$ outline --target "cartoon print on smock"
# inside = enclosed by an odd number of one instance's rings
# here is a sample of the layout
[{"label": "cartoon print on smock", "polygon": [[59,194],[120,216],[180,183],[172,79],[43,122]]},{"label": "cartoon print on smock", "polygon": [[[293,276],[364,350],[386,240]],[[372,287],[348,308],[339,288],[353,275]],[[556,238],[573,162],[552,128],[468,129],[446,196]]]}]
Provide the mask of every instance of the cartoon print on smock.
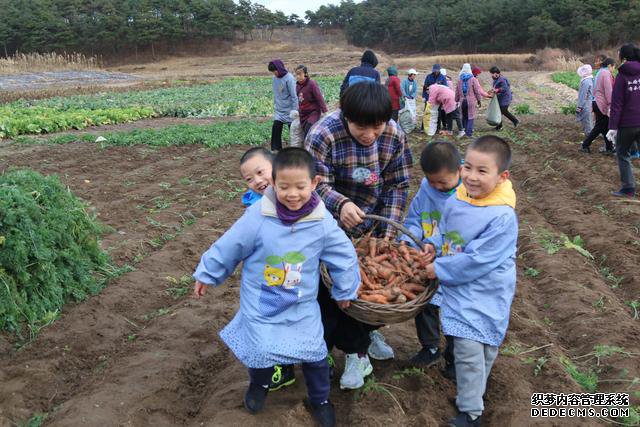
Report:
[{"label": "cartoon print on smock", "polygon": [[444,242],[442,248],[442,256],[453,255],[463,252],[464,248],[465,242],[459,232],[455,231],[451,231],[444,234]]},{"label": "cartoon print on smock", "polygon": [[377,184],[379,180],[379,175],[375,172],[363,167],[359,167],[354,169],[352,174],[352,178],[356,183],[360,183],[365,185],[370,186]]},{"label": "cartoon print on smock", "polygon": [[423,238],[431,237],[439,234],[439,230],[438,226],[442,216],[440,211],[425,212],[426,211],[421,213],[421,222],[423,233]]},{"label": "cartoon print on smock", "polygon": [[260,313],[267,316],[273,316],[283,312],[298,301],[302,294],[299,286],[302,280],[302,265],[306,261],[306,257],[300,252],[289,252],[282,256],[272,255],[267,257],[263,275],[266,282],[262,284],[260,298]]}]

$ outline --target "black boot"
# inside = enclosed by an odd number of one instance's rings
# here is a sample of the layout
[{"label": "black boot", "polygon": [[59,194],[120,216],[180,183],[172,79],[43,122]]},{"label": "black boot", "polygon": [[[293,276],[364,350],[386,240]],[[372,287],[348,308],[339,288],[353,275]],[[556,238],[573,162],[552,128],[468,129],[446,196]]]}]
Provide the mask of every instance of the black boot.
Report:
[{"label": "black boot", "polygon": [[317,405],[309,403],[311,413],[314,420],[316,424],[322,427],[334,427],[336,423],[335,411],[333,405],[329,400],[324,403]]},{"label": "black boot", "polygon": [[259,412],[263,409],[264,405],[268,392],[268,387],[261,386],[256,384],[250,383],[244,397],[244,406],[251,414],[255,414]]}]

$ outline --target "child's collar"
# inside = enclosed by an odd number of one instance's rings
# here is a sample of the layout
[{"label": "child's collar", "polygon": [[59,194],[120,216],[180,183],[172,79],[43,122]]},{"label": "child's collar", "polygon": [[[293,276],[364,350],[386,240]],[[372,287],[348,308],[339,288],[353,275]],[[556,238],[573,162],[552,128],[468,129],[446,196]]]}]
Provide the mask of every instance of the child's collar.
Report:
[{"label": "child's collar", "polygon": [[502,183],[497,185],[495,189],[487,196],[481,199],[477,199],[471,198],[468,194],[464,184],[461,184],[457,187],[456,196],[459,200],[463,201],[475,206],[479,206],[483,207],[488,206],[497,206],[506,205],[515,209],[516,203],[516,195],[512,185],[511,181],[507,179]]},{"label": "child's collar", "polygon": [[[278,218],[276,207],[276,197],[275,192],[272,187],[267,187],[261,200],[261,215]],[[326,208],[322,200],[320,202],[316,208],[308,215],[300,219],[297,223],[304,222],[324,220]]]}]

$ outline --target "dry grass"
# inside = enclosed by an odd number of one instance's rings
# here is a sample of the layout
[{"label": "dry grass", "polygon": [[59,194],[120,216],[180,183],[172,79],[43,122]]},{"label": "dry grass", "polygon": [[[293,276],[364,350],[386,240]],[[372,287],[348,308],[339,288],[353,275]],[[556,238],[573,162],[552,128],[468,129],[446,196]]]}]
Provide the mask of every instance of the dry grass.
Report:
[{"label": "dry grass", "polygon": [[545,48],[534,53],[514,54],[472,54],[417,56],[400,57],[396,59],[396,65],[401,68],[415,68],[422,73],[429,73],[433,64],[438,63],[446,68],[457,72],[465,62],[476,65],[485,70],[495,65],[505,71],[527,71],[536,70],[559,71],[575,71],[582,63],[577,55],[567,50]]},{"label": "dry grass", "polygon": [[62,54],[54,53],[49,53],[41,54],[37,53],[25,54],[19,53],[10,57],[0,59],[0,74],[10,74],[51,71],[72,70],[94,70],[100,68],[100,60],[96,57],[87,57],[79,53]]},{"label": "dry grass", "polygon": [[479,66],[483,69],[487,69],[495,65],[506,70],[528,70],[532,69],[530,61],[536,56],[530,52],[523,54],[467,54],[445,55],[421,56],[407,56],[396,59],[396,63],[399,68],[415,68],[421,73],[429,73],[433,64],[437,63],[441,64],[444,68],[457,71],[461,69],[462,64],[467,63]]}]

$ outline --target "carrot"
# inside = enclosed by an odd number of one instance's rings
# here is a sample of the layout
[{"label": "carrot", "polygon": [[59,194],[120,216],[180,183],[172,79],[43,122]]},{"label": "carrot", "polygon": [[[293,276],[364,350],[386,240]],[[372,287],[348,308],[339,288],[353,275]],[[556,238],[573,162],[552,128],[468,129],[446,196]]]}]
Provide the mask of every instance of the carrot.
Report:
[{"label": "carrot", "polygon": [[380,262],[380,265],[384,267],[389,269],[394,270],[396,269],[396,266],[387,261],[382,261],[384,262]]},{"label": "carrot", "polygon": [[376,238],[370,238],[368,243],[369,247],[369,255],[371,258],[375,258],[376,256],[376,245],[377,243]]},{"label": "carrot", "polygon": [[364,294],[360,296],[361,300],[379,304],[389,304],[388,300],[385,297],[381,295],[374,294],[370,294],[366,295]]},{"label": "carrot", "polygon": [[391,279],[388,282],[385,286],[385,288],[390,288],[399,285],[402,280],[402,276],[396,276]]},{"label": "carrot", "polygon": [[411,264],[413,260],[412,259],[411,255],[408,249],[404,244],[404,241],[403,244],[402,242],[398,248],[398,251],[407,262]]},{"label": "carrot", "polygon": [[380,266],[377,271],[378,271],[378,276],[386,280],[388,280],[393,274],[393,270],[385,267],[384,266]]},{"label": "carrot", "polygon": [[406,283],[401,286],[404,289],[417,294],[424,292],[426,288],[423,286],[418,284],[412,283]]},{"label": "carrot", "polygon": [[405,288],[399,288],[401,289],[401,293],[405,296],[407,300],[413,300],[417,298],[417,295],[409,291],[404,289]]},{"label": "carrot", "polygon": [[390,257],[389,253],[385,254],[379,255],[373,258],[371,258],[372,261],[376,263],[380,263],[389,259]]},{"label": "carrot", "polygon": [[360,267],[360,271],[362,282],[363,286],[370,289],[374,289],[374,285],[371,281],[366,273],[364,268]]}]

